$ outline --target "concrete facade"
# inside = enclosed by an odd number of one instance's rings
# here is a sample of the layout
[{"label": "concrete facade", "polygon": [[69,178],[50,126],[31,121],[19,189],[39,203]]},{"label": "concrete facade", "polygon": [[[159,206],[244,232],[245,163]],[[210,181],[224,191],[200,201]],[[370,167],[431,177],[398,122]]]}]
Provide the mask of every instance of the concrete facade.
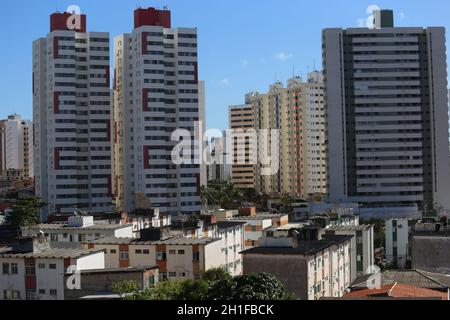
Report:
[{"label": "concrete facade", "polygon": [[329,200],[333,202],[346,201],[361,203],[363,209],[381,209],[380,215],[417,208],[441,207],[445,210],[450,210],[450,166],[448,140],[448,121],[447,76],[444,28],[408,28],[382,27],[378,29],[324,29],[323,34],[323,49],[325,82],[329,185]]},{"label": "concrete facade", "polygon": [[2,267],[2,275],[0,278],[0,300],[64,300],[64,295],[67,284],[64,275],[70,266],[76,270],[103,269],[105,266],[103,252],[93,251],[87,250],[49,249],[41,252],[20,253],[16,253],[12,251],[0,254],[0,264]]},{"label": "concrete facade", "polygon": [[418,269],[430,272],[443,273],[449,275],[450,273],[450,234],[448,233],[424,234],[412,234],[411,245],[412,252],[411,256],[412,264],[412,269]]},{"label": "concrete facade", "polygon": [[33,125],[31,121],[24,120],[18,115],[13,115],[8,117],[8,119],[0,121],[0,175],[5,175],[8,170],[16,170],[20,171],[23,178],[34,178],[34,152],[33,129]]},{"label": "concrete facade", "polygon": [[141,193],[151,200],[152,206],[158,208],[164,214],[187,214],[200,213],[201,209],[200,197],[201,175],[200,164],[196,163],[198,146],[190,146],[191,150],[190,163],[176,164],[172,161],[172,151],[180,141],[171,137],[175,130],[182,129],[185,141],[194,139],[201,128],[195,128],[195,123],[201,119],[201,110],[204,99],[203,86],[198,80],[197,28],[172,28],[169,10],[143,9],[139,8],[135,12],[135,27],[132,32],[115,37],[114,120],[115,133],[114,150],[115,192],[118,210],[131,212],[135,209],[134,194]]},{"label": "concrete facade", "polygon": [[[118,269],[84,270],[80,272],[80,277],[81,289],[70,289],[66,288],[64,292],[64,300],[93,299],[97,297],[114,296],[112,288],[113,284],[122,281],[134,281],[138,286],[138,290],[145,290],[155,286],[158,282],[159,276],[158,267],[147,267],[138,268]],[[66,274],[64,279],[66,282],[69,280],[70,274]]]},{"label": "concrete facade", "polygon": [[105,260],[106,268],[115,268],[144,267],[150,265],[155,265],[159,267],[159,275],[161,280],[176,280],[199,279],[202,271],[206,271],[211,268],[225,267],[226,255],[222,250],[223,243],[219,239],[204,238],[198,239],[174,238],[170,238],[166,240],[145,242],[128,238],[105,238],[98,240],[84,243],[85,248],[105,251]]},{"label": "concrete facade", "polygon": [[268,272],[273,274],[293,293],[302,300],[317,300],[323,297],[342,297],[349,286],[356,276],[351,274],[351,246],[350,241],[351,237],[344,236],[340,241],[327,241],[323,240],[311,242],[309,248],[307,243],[300,245],[299,243],[299,248],[285,247],[264,247],[247,250],[243,252],[244,268],[244,274],[248,274],[262,272]]},{"label": "concrete facade", "polygon": [[80,19],[80,29],[69,30],[65,22],[73,16],[68,13],[55,13],[50,17],[51,29],[47,37],[36,40],[33,44],[33,119],[35,134],[34,166],[36,194],[47,205],[43,210],[42,220],[46,221],[47,215],[58,213],[72,214],[75,209],[82,209],[91,213],[112,212],[111,123],[110,58],[108,33],[94,32],[86,32],[86,15],[74,16]]}]

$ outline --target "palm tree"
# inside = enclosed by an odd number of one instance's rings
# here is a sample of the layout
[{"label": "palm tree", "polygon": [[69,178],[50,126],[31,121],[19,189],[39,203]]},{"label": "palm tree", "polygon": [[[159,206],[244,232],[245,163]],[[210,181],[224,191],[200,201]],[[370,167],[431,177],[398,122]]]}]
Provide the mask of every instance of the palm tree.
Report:
[{"label": "palm tree", "polygon": [[208,189],[205,185],[202,185],[200,189],[201,203],[202,207],[205,208],[209,203],[210,193]]}]

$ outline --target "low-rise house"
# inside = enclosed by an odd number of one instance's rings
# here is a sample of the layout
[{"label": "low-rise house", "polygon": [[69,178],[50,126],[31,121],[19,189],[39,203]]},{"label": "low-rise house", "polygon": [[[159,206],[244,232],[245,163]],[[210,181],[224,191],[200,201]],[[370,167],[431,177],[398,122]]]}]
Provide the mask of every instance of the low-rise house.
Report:
[{"label": "low-rise house", "polygon": [[105,254],[105,260],[106,268],[118,268],[141,267],[151,265],[157,265],[159,268],[159,275],[161,280],[176,280],[199,279],[202,272],[214,268],[225,266],[226,257],[222,250],[222,241],[218,238],[214,239],[210,238],[186,238],[180,237],[157,240],[158,241],[148,241],[130,238],[119,238],[109,237],[84,243],[85,248],[96,250],[102,250]]},{"label": "low-rise house", "polygon": [[245,241],[244,245],[245,249],[259,246],[259,241],[263,236],[264,231],[274,226],[282,226],[288,224],[288,220],[289,216],[285,214],[258,213],[257,213],[253,215],[235,216],[227,221],[241,222],[245,223],[244,236]]},{"label": "low-rise house", "polygon": [[[97,300],[95,299],[105,300],[120,299],[121,297],[117,293],[113,292],[113,285],[121,281],[131,281],[135,282],[139,291],[148,289],[154,287],[157,283],[159,278],[158,267],[156,266],[149,266],[147,267],[108,269],[86,270],[79,271],[80,282],[81,286],[78,288],[65,288],[64,296],[65,300],[76,300],[80,299],[87,300]],[[65,274],[65,282],[70,281],[71,274]]]},{"label": "low-rise house", "polygon": [[307,241],[299,241],[294,238],[273,238],[262,241],[265,245],[243,251],[244,274],[267,272],[274,274],[285,286],[299,298],[303,300],[317,300],[323,297],[342,297],[354,278],[351,272],[351,242],[352,236],[329,236],[323,239]]},{"label": "low-rise house", "polygon": [[321,231],[324,235],[352,235],[354,243],[352,246],[352,258],[354,258],[352,265],[353,271],[352,269],[353,274],[361,275],[372,272],[372,269],[375,264],[374,243],[374,229],[373,225],[342,225],[340,226],[335,226],[327,228]]},{"label": "low-rise house", "polygon": [[183,237],[188,238],[217,238],[218,235],[217,222],[216,216],[212,214],[202,214],[199,218],[185,217],[179,217],[173,218],[170,226],[172,234],[176,234]]},{"label": "low-rise house", "polygon": [[218,229],[218,235],[220,239],[221,243],[221,251],[225,258],[225,265],[229,273],[233,276],[237,276],[242,275],[242,257],[241,253],[244,249],[244,241],[245,243],[244,234],[244,222],[228,221],[222,221],[217,223]]},{"label": "low-rise house", "polygon": [[[133,237],[139,238],[141,230],[144,230],[150,228],[157,228],[169,226],[171,225],[171,216],[167,214],[160,214],[159,209],[155,208],[156,209],[140,210],[129,215],[127,212],[117,213],[111,213],[95,214],[93,217],[93,221],[94,225],[103,225],[107,224],[114,225],[132,225]],[[48,217],[47,224],[67,224],[70,216],[62,214],[53,214]]]},{"label": "low-rise house", "polygon": [[55,223],[53,224],[41,224],[30,227],[26,227],[22,229],[22,235],[25,237],[39,235],[43,233],[49,240],[53,247],[61,247],[76,248],[81,246],[83,242],[90,241],[106,237],[115,237],[119,238],[124,237],[134,237],[133,228],[131,224],[95,224],[92,216],[77,215],[69,217],[68,223],[64,224]]},{"label": "low-rise house", "polygon": [[400,269],[406,268],[411,260],[411,256],[409,238],[411,233],[414,229],[415,224],[417,223],[417,219],[409,218],[397,218],[386,220],[385,225],[385,251],[387,264]]},{"label": "low-rise house", "polygon": [[77,271],[96,269],[104,269],[105,265],[105,257],[103,251],[82,249],[51,249],[48,240],[44,237],[38,237],[27,239],[17,239],[15,243],[12,243],[10,250],[0,253],[0,264],[1,268],[0,287],[0,300],[65,300],[64,294],[69,285],[65,280],[65,274]]}]

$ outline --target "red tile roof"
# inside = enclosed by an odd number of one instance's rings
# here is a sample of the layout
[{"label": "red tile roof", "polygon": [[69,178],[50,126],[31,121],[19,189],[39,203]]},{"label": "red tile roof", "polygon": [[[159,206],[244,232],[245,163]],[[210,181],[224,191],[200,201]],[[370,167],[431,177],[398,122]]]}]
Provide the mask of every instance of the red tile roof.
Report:
[{"label": "red tile roof", "polygon": [[355,291],[349,293],[344,296],[344,299],[357,299],[366,298],[389,297],[394,299],[409,298],[434,298],[444,300],[448,300],[448,295],[447,293],[429,289],[416,287],[408,285],[396,283],[382,286],[380,289],[367,289]]}]

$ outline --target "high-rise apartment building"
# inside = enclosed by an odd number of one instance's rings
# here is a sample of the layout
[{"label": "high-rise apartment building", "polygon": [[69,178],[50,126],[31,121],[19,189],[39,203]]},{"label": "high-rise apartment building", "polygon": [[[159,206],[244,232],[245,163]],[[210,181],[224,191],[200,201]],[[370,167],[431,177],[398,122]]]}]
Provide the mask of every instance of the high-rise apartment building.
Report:
[{"label": "high-rise apartment building", "polygon": [[[249,105],[246,109],[253,112],[251,123],[258,133],[257,153],[259,157],[258,163],[255,167],[255,187],[258,193],[269,195],[276,195],[287,194],[296,199],[306,199],[313,196],[326,194],[326,167],[323,87],[323,80],[322,73],[317,71],[308,74],[308,80],[304,81],[299,77],[295,77],[289,80],[286,88],[279,82],[272,85],[267,93],[255,93],[247,95]],[[264,157],[275,163],[279,164],[275,171]],[[280,153],[278,157],[271,153],[276,150]],[[272,130],[278,130],[278,134],[273,135]],[[264,167],[271,167],[269,171],[265,171]],[[263,129],[266,133],[265,137],[261,133]]]},{"label": "high-rise apartment building", "polygon": [[231,181],[231,165],[227,161],[227,144],[225,140],[224,136],[220,137],[212,137],[208,146],[208,150],[211,155],[211,159],[208,165],[208,181],[224,181],[228,182]]},{"label": "high-rise apartment building", "polygon": [[23,178],[32,178],[34,175],[33,156],[33,126],[31,121],[24,120],[18,115],[11,115],[5,120],[0,120],[0,173],[5,173],[9,170],[15,170],[20,171]]},{"label": "high-rise apartment building", "polygon": [[145,194],[151,201],[153,206],[158,207],[161,213],[178,214],[188,214],[197,213],[201,211],[200,194],[200,164],[193,161],[199,157],[193,142],[192,147],[192,163],[176,164],[172,161],[172,151],[179,141],[172,141],[172,133],[178,129],[188,130],[192,140],[197,136],[194,123],[200,119],[197,44],[197,28],[171,28],[171,11],[151,8],[146,9],[138,8],[134,14],[134,30],[130,33],[120,35],[115,38],[115,58],[114,105],[115,127],[115,180],[117,205],[119,209],[130,211],[134,209],[135,194]]},{"label": "high-rise apartment building", "polygon": [[[226,134],[226,144],[225,148],[230,151],[226,155],[226,164],[231,163],[231,182],[237,187],[243,189],[256,189],[256,175],[257,153],[257,147],[255,140],[256,127],[254,110],[251,104],[229,106],[229,125],[231,131]],[[250,95],[246,95],[247,102],[249,103]]]},{"label": "high-rise apartment building", "polygon": [[112,211],[111,125],[110,61],[109,48],[109,34],[101,32],[86,32],[86,15],[63,13],[55,13],[50,16],[50,34],[33,42],[33,108],[35,131],[35,161],[36,195],[46,203],[45,214],[62,213],[72,214],[76,208],[95,213]]},{"label": "high-rise apartment building", "polygon": [[383,10],[375,13],[375,29],[362,28],[352,29],[324,29],[323,34],[323,58],[325,78],[329,184],[329,200],[357,202],[363,207],[370,210],[395,211],[414,207],[423,208],[450,209],[450,179],[446,53],[444,28],[414,28],[393,27],[393,15],[391,11]]}]

